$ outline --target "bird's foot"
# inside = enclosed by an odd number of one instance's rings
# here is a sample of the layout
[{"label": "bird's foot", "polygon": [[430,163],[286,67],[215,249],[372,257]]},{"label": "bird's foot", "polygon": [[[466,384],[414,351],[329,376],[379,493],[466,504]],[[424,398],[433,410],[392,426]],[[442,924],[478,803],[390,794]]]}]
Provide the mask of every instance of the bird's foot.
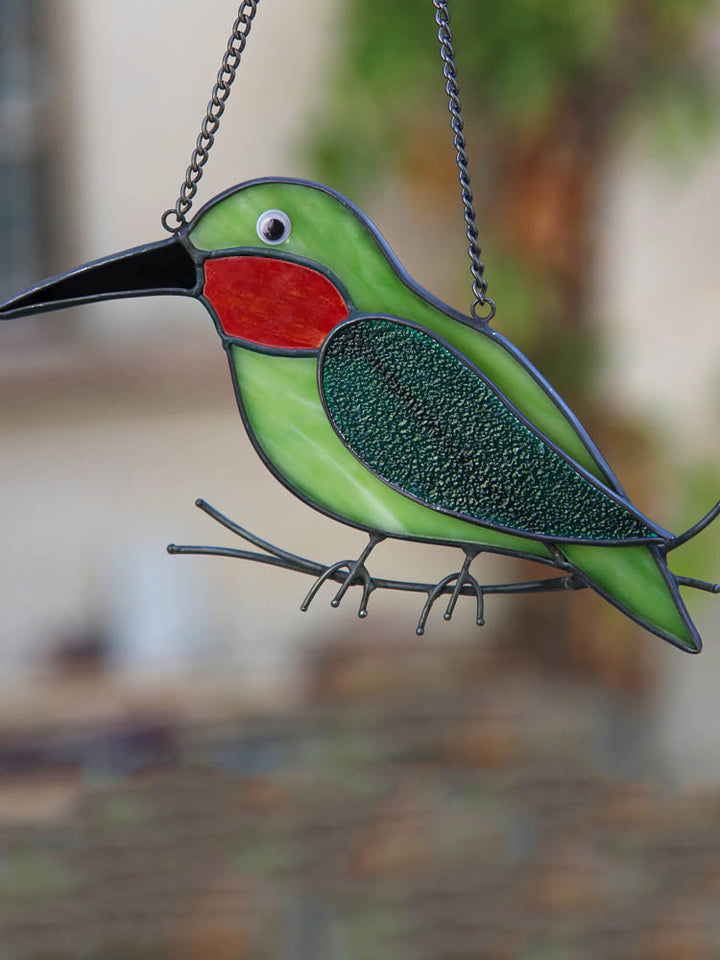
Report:
[{"label": "bird's foot", "polygon": [[466,556],[461,571],[447,576],[430,589],[417,624],[416,633],[419,637],[423,635],[429,614],[436,600],[447,591],[447,587],[455,581],[453,589],[443,618],[447,621],[451,620],[459,597],[463,591],[463,587],[469,586],[476,597],[477,604],[476,621],[478,626],[484,625],[484,600],[483,589],[479,582],[469,572],[470,565],[475,557],[480,551],[476,548],[465,548]]},{"label": "bird's foot", "polygon": [[331,603],[332,607],[337,608],[340,604],[349,587],[356,583],[361,583],[363,588],[362,595],[357,615],[363,620],[367,615],[367,608],[370,595],[376,586],[375,582],[364,565],[373,548],[385,538],[378,534],[372,534],[366,547],[356,560],[341,560],[325,568],[308,592],[301,605],[301,611],[306,612],[315,597],[325,582],[331,579],[335,580],[339,572],[344,569],[348,571]]}]

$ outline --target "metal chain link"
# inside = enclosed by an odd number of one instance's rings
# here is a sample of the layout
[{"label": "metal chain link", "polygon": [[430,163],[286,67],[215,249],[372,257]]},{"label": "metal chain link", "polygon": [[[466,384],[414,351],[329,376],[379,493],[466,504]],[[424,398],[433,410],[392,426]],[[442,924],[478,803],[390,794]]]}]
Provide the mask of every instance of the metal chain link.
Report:
[{"label": "metal chain link", "polygon": [[[468,251],[471,263],[473,301],[471,307],[471,313],[474,318],[483,322],[491,322],[497,310],[494,301],[486,295],[488,283],[484,276],[485,265],[481,260],[481,249],[479,245],[473,194],[470,187],[470,177],[468,169],[468,160],[455,63],[455,59],[447,0],[433,0],[444,76],[446,80],[446,90],[453,134],[466,227],[466,233],[469,244]],[[478,307],[487,307],[487,314],[478,315]]]},{"label": "metal chain link", "polygon": [[186,216],[192,206],[195,195],[223,116],[235,77],[260,0],[243,0],[239,8],[216,81],[193,153],[175,207],[166,211],[161,218],[162,225],[169,233],[177,233],[187,222]]}]

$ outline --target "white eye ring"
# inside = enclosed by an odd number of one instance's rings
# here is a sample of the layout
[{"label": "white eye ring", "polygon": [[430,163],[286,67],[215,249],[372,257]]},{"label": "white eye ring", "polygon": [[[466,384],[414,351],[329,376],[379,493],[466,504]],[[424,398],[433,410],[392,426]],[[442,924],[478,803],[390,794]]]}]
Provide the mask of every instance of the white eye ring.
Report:
[{"label": "white eye ring", "polygon": [[261,214],[257,221],[256,230],[259,237],[264,243],[271,245],[276,245],[284,242],[289,238],[291,231],[291,222],[287,214],[280,210],[274,209],[270,209]]}]

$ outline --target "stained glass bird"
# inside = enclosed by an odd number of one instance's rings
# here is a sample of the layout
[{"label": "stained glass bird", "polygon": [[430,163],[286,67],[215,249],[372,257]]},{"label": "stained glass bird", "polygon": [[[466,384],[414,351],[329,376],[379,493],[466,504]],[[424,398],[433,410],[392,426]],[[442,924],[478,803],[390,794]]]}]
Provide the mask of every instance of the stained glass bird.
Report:
[{"label": "stained glass bird", "polygon": [[483,551],[519,556],[560,567],[583,585],[590,586],[629,617],[685,651],[698,652],[702,643],[678,590],[681,584],[716,590],[715,586],[674,576],[667,566],[666,553],[707,526],[720,512],[720,504],[688,532],[676,538],[632,505],[604,458],[569,408],[526,358],[490,325],[460,314],[430,295],[407,275],[373,224],[351,203],[329,188],[297,179],[265,179],[242,184],[213,199],[171,239],[130,250],[44,282],[0,305],[0,318],[7,319],[110,298],[168,294],[197,297],[211,314],[226,351],[243,421],[258,454],[277,479],[315,510],[369,533],[369,544],[353,564],[342,562],[327,568],[307,595],[305,608],[323,582],[344,565],[349,572],[333,602],[336,606],[351,583],[368,576],[365,564],[372,549],[385,537],[459,546],[465,555],[461,570],[443,578],[429,594],[417,630],[421,632],[434,601],[453,585],[446,615],[449,619],[461,592],[475,591],[482,623],[482,586],[469,571],[472,560]]}]

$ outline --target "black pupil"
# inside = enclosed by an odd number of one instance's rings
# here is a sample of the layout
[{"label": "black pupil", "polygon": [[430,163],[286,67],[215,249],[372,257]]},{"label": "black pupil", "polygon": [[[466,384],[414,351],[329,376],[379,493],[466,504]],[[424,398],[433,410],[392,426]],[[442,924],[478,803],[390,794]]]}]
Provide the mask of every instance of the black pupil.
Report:
[{"label": "black pupil", "polygon": [[270,241],[276,241],[281,239],[285,232],[285,225],[282,220],[274,217],[269,219],[263,224],[262,229],[263,236]]}]

